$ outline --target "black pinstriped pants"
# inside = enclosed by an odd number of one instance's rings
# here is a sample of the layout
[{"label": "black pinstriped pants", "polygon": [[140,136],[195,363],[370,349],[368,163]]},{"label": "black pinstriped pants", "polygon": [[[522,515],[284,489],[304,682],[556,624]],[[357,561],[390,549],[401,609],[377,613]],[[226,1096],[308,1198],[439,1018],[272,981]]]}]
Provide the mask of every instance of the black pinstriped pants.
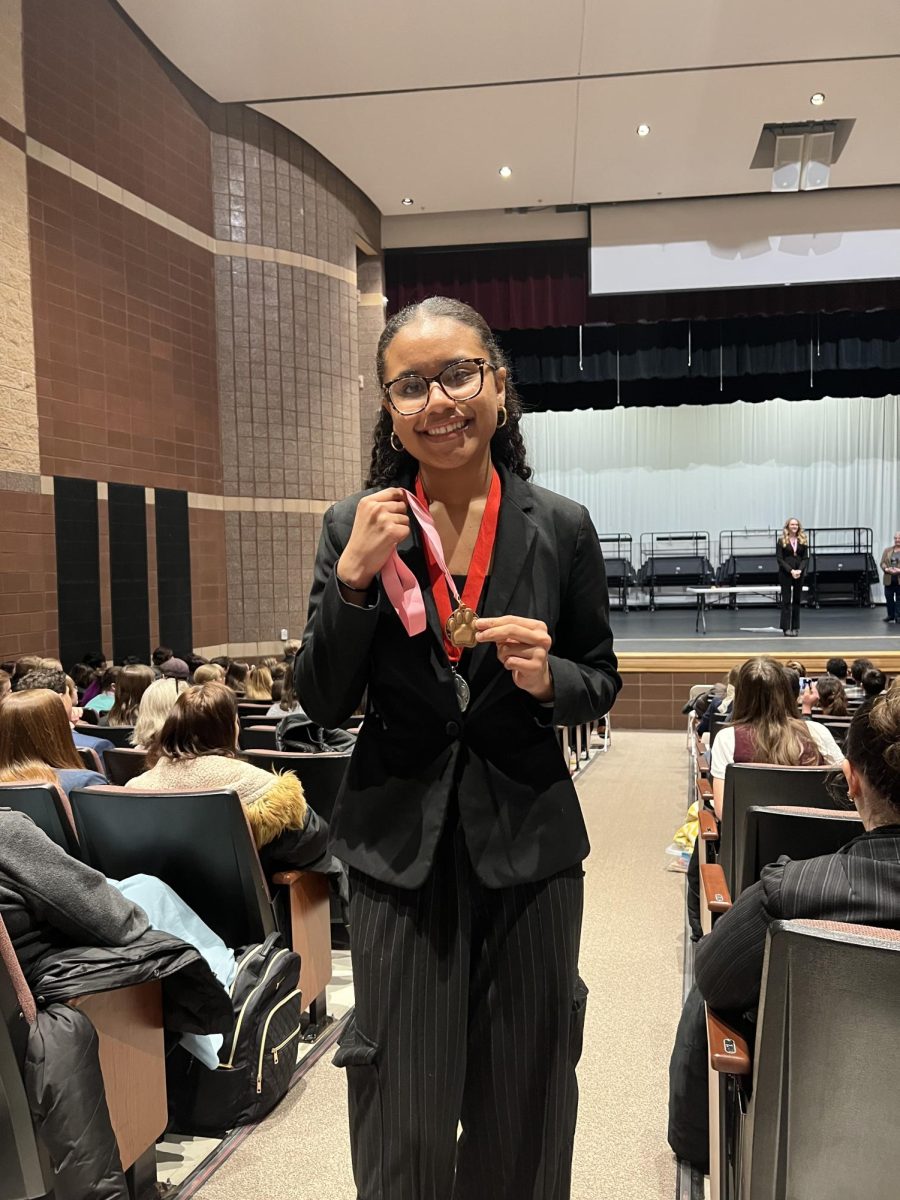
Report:
[{"label": "black pinstriped pants", "polygon": [[575,1068],[581,1052],[587,990],[576,974],[583,901],[583,871],[579,865],[541,882],[494,890],[484,887],[475,876],[457,817],[444,832],[429,880],[416,892],[387,885],[351,869],[351,940],[355,994],[355,1021],[345,1033],[334,1064],[347,1067],[353,1168],[359,1200],[568,1200],[578,1095]]}]

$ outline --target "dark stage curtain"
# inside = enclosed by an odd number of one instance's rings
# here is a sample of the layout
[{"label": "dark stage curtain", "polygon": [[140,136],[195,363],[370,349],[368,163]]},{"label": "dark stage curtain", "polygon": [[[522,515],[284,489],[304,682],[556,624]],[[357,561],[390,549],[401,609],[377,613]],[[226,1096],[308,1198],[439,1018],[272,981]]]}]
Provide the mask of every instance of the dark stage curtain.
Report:
[{"label": "dark stage curtain", "polygon": [[588,241],[443,249],[388,250],[385,254],[385,271],[389,313],[433,294],[462,299],[477,309],[495,330],[532,329],[606,323],[633,323],[818,313],[863,312],[885,309],[900,310],[900,281],[865,281],[824,285],[594,297],[588,296]]},{"label": "dark stage curtain", "polygon": [[814,398],[825,396],[882,395],[900,393],[900,312],[879,312],[644,324],[557,329],[509,330],[497,334],[512,362],[513,375],[527,409],[613,408],[617,403],[628,405],[667,405]]}]

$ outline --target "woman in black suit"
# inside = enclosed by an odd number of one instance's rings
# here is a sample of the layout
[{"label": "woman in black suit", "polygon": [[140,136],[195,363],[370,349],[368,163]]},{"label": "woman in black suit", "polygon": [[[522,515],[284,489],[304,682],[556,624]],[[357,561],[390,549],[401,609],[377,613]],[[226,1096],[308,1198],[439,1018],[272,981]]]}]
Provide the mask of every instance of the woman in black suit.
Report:
[{"label": "woman in black suit", "polygon": [[[587,839],[577,797],[553,729],[606,714],[621,684],[612,647],[605,573],[597,536],[584,507],[532,485],[519,426],[520,406],[498,345],[483,318],[459,301],[431,298],[391,318],[379,342],[377,364],[383,395],[367,491],[334,505],[325,516],[306,628],[295,668],[298,699],[312,721],[340,727],[367,692],[366,715],[332,819],[332,851],[350,867],[355,1018],[334,1061],[347,1068],[354,1172],[359,1200],[564,1199],[568,1196],[586,990],[577,973]],[[396,559],[413,573],[425,600],[424,630],[410,637],[388,597]],[[414,489],[429,508],[455,588],[451,591],[402,489]]]},{"label": "woman in black suit", "polygon": [[807,536],[798,518],[790,518],[785,524],[781,534],[776,540],[776,555],[782,596],[781,607],[781,627],[785,636],[797,636],[799,629],[799,613],[803,583],[809,564],[809,549]]}]

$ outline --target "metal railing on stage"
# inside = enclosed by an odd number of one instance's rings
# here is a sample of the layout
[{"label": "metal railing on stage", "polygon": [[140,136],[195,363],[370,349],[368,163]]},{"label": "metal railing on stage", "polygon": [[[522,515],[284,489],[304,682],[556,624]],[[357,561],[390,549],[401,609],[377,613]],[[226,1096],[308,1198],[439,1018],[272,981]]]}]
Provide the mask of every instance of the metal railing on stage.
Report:
[{"label": "metal railing on stage", "polygon": [[628,590],[637,583],[637,574],[632,562],[633,550],[633,540],[631,534],[621,533],[599,534],[598,538],[604,558],[608,588],[611,600],[614,589],[618,594],[618,599],[622,611],[628,613]]},{"label": "metal railing on stage", "polygon": [[829,600],[849,600],[860,607],[873,607],[870,590],[871,584],[879,581],[880,576],[873,554],[873,530],[867,527],[828,527],[809,529],[810,563],[807,575],[808,605],[817,608]]},{"label": "metal railing on stage", "polygon": [[[724,587],[762,585],[775,585],[779,583],[775,543],[780,530],[772,529],[746,529],[719,531],[719,565],[716,571],[716,583]],[[728,599],[729,608],[737,609],[737,598],[733,593]]]},{"label": "metal railing on stage", "polygon": [[681,591],[688,586],[703,586],[712,582],[715,574],[709,559],[710,537],[708,531],[683,531],[646,532],[640,535],[641,565],[638,574],[638,583],[649,592],[649,611],[655,611],[658,589],[665,587],[678,587]]}]

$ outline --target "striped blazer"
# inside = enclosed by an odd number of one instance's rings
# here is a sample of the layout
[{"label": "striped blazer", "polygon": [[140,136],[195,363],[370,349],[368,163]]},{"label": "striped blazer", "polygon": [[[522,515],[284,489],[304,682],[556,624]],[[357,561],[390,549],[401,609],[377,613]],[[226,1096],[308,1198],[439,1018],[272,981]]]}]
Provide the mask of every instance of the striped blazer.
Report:
[{"label": "striped blazer", "polygon": [[836,853],[808,860],[794,861],[784,857],[763,870],[760,880],[742,893],[731,910],[719,917],[711,933],[702,938],[695,950],[695,980],[704,999],[715,1009],[743,1013],[758,1007],[767,929],[773,921],[796,919],[829,920],[900,929],[900,824],[880,827],[859,836]]}]

